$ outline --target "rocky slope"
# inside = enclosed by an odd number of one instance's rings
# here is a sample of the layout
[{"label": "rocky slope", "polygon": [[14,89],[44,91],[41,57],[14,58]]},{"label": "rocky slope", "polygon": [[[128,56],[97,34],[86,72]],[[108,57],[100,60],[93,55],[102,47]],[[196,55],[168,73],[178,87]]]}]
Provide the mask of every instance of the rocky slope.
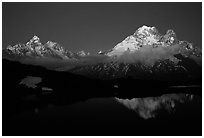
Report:
[{"label": "rocky slope", "polygon": [[99,55],[104,55],[109,57],[107,61],[94,65],[80,66],[70,70],[71,72],[85,75],[91,77],[105,79],[111,79],[129,77],[137,78],[141,78],[150,77],[151,79],[156,77],[169,79],[169,77],[175,79],[182,79],[182,80],[194,77],[197,75],[198,78],[201,74],[201,49],[194,47],[191,43],[184,41],[179,41],[176,36],[173,30],[168,30],[165,35],[161,35],[155,27],[143,26],[137,30],[133,35],[129,36],[124,40],[118,44],[112,49],[106,52],[100,52]]}]

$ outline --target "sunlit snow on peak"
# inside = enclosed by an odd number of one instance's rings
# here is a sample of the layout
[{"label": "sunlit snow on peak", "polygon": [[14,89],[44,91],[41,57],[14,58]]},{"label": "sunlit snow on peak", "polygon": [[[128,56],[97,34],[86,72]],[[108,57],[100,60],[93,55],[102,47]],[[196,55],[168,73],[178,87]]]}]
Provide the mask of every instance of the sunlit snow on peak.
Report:
[{"label": "sunlit snow on peak", "polygon": [[161,44],[163,43],[159,43],[160,37],[158,33],[158,32],[155,27],[148,27],[144,25],[145,26],[140,27],[134,34],[129,36],[124,40],[120,43],[115,46],[111,52],[106,55],[110,56],[117,55],[121,55],[124,53],[122,52],[128,51],[133,52],[140,49],[143,45],[150,45],[157,44]]},{"label": "sunlit snow on peak", "polygon": [[40,45],[41,45],[40,38],[38,36],[34,35],[32,39],[28,42],[27,41],[26,45],[31,45],[33,43]]}]

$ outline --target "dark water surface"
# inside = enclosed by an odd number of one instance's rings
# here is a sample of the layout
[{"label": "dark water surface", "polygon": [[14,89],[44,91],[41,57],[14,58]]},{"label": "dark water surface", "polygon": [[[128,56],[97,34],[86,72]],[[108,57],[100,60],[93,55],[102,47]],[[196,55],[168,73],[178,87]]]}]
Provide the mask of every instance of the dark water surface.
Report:
[{"label": "dark water surface", "polygon": [[85,101],[81,101],[74,104],[57,106],[52,104],[49,104],[42,108],[33,108],[13,115],[4,120],[3,134],[8,135],[201,135],[202,131],[202,110],[201,106],[202,101],[200,96],[195,96],[192,101],[181,104],[177,104],[175,110],[171,113],[167,111],[159,110],[156,117],[147,119],[142,118],[138,113],[134,111],[129,109],[120,103],[114,98],[97,98],[89,99]]}]

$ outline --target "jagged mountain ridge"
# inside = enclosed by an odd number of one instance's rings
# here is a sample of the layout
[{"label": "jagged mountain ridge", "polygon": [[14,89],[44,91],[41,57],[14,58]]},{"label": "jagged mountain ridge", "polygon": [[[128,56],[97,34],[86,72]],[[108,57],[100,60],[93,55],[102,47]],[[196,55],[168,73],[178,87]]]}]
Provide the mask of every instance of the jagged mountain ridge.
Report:
[{"label": "jagged mountain ridge", "polygon": [[[201,50],[194,46],[190,43],[186,41],[179,41],[176,36],[175,32],[169,29],[165,35],[161,35],[157,29],[154,27],[141,26],[133,35],[128,36],[126,39],[119,43],[113,48],[109,50],[104,52],[100,51],[97,56],[103,56],[107,57],[105,61],[99,61],[94,64],[79,64],[70,68],[68,67],[64,67],[56,68],[57,71],[67,71],[89,77],[97,78],[102,79],[112,79],[128,77],[139,78],[143,78],[147,77],[152,76],[151,78],[167,76],[173,76],[175,77],[182,74],[181,77],[190,78],[199,72],[201,72],[201,67],[198,63],[201,58]],[[71,59],[79,59],[80,62],[80,57],[84,57],[90,54],[83,51],[81,51],[74,53],[65,49],[55,42],[48,41],[47,43],[43,45],[38,37],[34,36],[30,41],[25,44],[18,44],[14,46],[8,46],[3,53],[11,56],[24,58],[25,57],[52,57],[60,59],[65,61]],[[189,67],[188,63],[192,63],[193,68]]]},{"label": "jagged mountain ridge", "polygon": [[[70,72],[81,75],[87,76],[87,77],[100,79],[107,80],[113,79],[124,78],[143,79],[141,80],[149,79],[149,80],[153,79],[162,80],[166,80],[170,81],[172,80],[183,81],[187,81],[193,79],[197,79],[201,77],[202,68],[192,60],[187,58],[185,58],[180,55],[176,55],[182,57],[182,60],[177,64],[176,64],[168,59],[164,60],[157,61],[153,66],[149,66],[137,63],[134,64],[126,63],[111,62],[107,63],[101,63],[94,65],[80,66],[73,68],[68,72]],[[187,62],[188,63],[192,63],[191,65],[187,64],[183,64]]]},{"label": "jagged mountain ridge", "polygon": [[127,51],[130,52],[134,52],[141,49],[142,47],[146,46],[155,48],[160,47],[167,47],[172,46],[178,44],[179,46],[180,44],[183,51],[183,53],[188,51],[189,53],[190,51],[194,54],[198,53],[198,49],[195,47],[192,46],[194,45],[186,41],[179,41],[174,31],[172,30],[167,30],[166,34],[165,35],[161,35],[155,27],[148,27],[144,25],[138,29],[136,31],[134,34],[129,36],[119,43],[112,49],[105,53],[109,56],[117,55],[117,56],[122,54]]},{"label": "jagged mountain ridge", "polygon": [[155,27],[151,27],[143,26],[136,31],[133,35],[129,36],[123,41],[107,52],[101,52],[98,54],[106,55],[110,57],[108,61],[93,65],[82,66],[76,67],[70,70],[71,72],[88,76],[89,77],[104,79],[111,79],[132,77],[137,79],[152,78],[150,79],[157,78],[175,79],[182,80],[196,78],[200,76],[199,72],[202,72],[201,67],[194,59],[201,59],[201,51],[196,47],[186,41],[179,41],[176,36],[173,30],[168,30],[166,34],[162,36]]},{"label": "jagged mountain ridge", "polygon": [[12,55],[18,58],[19,57],[23,58],[24,57],[36,58],[49,57],[65,60],[68,59],[76,59],[80,57],[80,56],[84,56],[87,54],[83,51],[79,51],[78,53],[74,53],[62,47],[62,46],[55,42],[49,41],[45,44],[42,44],[39,37],[35,35],[32,39],[25,44],[20,44],[22,43],[12,46],[9,45],[5,50],[4,48],[4,52],[5,56],[6,54],[11,56]]}]

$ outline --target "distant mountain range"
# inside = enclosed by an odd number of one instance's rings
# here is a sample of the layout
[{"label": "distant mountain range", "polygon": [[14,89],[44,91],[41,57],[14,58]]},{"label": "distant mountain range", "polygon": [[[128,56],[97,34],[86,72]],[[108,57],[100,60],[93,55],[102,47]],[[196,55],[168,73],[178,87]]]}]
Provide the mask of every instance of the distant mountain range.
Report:
[{"label": "distant mountain range", "polygon": [[90,54],[83,51],[79,51],[78,53],[74,53],[65,49],[57,43],[55,42],[49,41],[45,44],[43,44],[40,42],[40,38],[38,36],[34,36],[32,39],[25,44],[17,44],[13,46],[7,46],[7,48],[3,50],[3,54],[6,56],[12,56],[12,58],[16,58],[19,59],[27,57],[32,58],[38,58],[49,57],[66,60],[66,59],[70,59],[79,58],[80,56],[84,56]]},{"label": "distant mountain range", "polygon": [[[45,44],[42,44],[37,36],[35,36],[29,41],[25,44],[17,44],[13,46],[7,46],[3,51],[3,58],[8,58],[6,59],[21,61],[25,59],[29,60],[29,64],[33,60],[41,62],[44,58],[48,59],[55,59],[60,62],[63,61],[63,65],[54,68],[54,70],[59,71],[67,71],[72,73],[81,75],[93,78],[101,79],[105,79],[128,78],[128,77],[140,79],[145,79],[147,78],[152,79],[156,78],[163,79],[173,79],[184,80],[199,78],[201,77],[202,69],[201,63],[202,59],[202,51],[201,49],[186,41],[179,41],[174,31],[169,29],[165,35],[161,35],[158,30],[154,27],[143,26],[138,28],[134,34],[127,37],[120,43],[111,49],[106,51],[100,51],[96,54],[85,53],[84,51],[80,51],[76,53],[67,50],[55,42],[49,41]],[[71,61],[72,65],[64,65],[64,63],[70,63]],[[44,64],[40,64],[41,66],[45,66]],[[98,59],[93,63],[92,61]]]}]

